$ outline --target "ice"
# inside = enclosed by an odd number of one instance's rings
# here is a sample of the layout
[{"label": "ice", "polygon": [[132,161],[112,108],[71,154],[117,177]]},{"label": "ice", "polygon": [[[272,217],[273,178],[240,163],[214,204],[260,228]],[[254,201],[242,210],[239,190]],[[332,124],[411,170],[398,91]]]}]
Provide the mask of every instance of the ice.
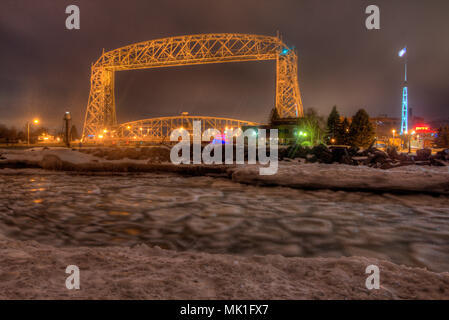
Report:
[{"label": "ice", "polygon": [[0,232],[11,238],[22,240],[32,240],[61,247],[72,246],[131,246],[144,243],[150,246],[158,245],[163,248],[184,251],[235,254],[239,255],[274,254],[306,257],[367,255],[373,257],[381,257],[399,264],[424,267],[437,271],[449,269],[449,199],[443,195],[371,193],[324,190],[304,190],[282,187],[265,187],[236,183],[226,178],[188,177],[171,174],[123,174],[117,175],[64,173],[40,170],[0,170]]}]

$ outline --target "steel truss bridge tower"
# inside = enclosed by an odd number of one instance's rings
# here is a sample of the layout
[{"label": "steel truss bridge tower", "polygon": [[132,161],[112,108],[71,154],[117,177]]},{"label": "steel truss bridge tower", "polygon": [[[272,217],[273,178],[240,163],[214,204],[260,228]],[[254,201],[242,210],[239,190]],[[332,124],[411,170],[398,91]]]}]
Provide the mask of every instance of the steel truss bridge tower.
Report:
[{"label": "steel truss bridge tower", "polygon": [[[83,140],[88,136],[98,137],[101,133],[118,129],[116,113],[114,90],[114,76],[116,71],[214,63],[276,60],[276,96],[275,105],[280,116],[284,118],[303,117],[303,109],[298,82],[297,69],[297,55],[296,51],[286,46],[279,37],[243,34],[201,34],[164,38],[134,44],[103,53],[91,69],[91,88],[85,118],[83,130]],[[117,139],[124,130],[118,130]]]}]

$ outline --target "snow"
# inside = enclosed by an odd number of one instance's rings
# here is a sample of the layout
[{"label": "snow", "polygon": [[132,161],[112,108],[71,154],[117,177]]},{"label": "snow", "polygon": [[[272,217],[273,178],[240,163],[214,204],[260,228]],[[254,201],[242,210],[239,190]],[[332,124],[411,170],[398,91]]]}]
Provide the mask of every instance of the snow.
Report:
[{"label": "snow", "polygon": [[[271,185],[309,189],[326,189],[397,192],[420,192],[442,194],[449,194],[449,172],[448,167],[420,166],[413,165],[384,170],[362,166],[354,166],[338,164],[305,163],[286,161],[280,161],[278,171],[275,175],[261,176],[259,172],[260,165],[216,166],[217,172],[232,174],[232,179],[236,182],[250,184]],[[26,150],[0,150],[0,154],[4,159],[0,161],[0,165],[17,161],[51,170],[90,171],[125,171],[129,169],[136,171],[147,171],[152,168],[157,171],[183,171],[190,172],[196,167],[205,168],[213,166],[201,165],[191,165],[177,166],[167,162],[155,167],[149,160],[138,160],[125,158],[118,160],[107,160],[91,154],[65,148],[33,148]]]},{"label": "snow", "polygon": [[23,150],[5,149],[0,149],[0,154],[6,159],[2,161],[4,162],[6,160],[14,160],[39,162],[43,160],[46,155],[50,155],[57,156],[60,160],[68,162],[75,164],[90,163],[92,160],[101,161],[102,159],[89,154],[79,152],[68,148],[58,147],[45,148],[43,147],[35,147],[28,149]]},{"label": "snow", "polygon": [[[420,268],[411,268],[372,258],[355,257],[347,258],[287,258],[277,255],[243,257],[234,255],[180,252],[139,245],[132,248],[126,247],[89,248],[85,247],[73,248],[57,248],[40,244],[34,241],[23,242],[5,239],[0,240],[0,299],[205,299],[448,299],[449,285],[449,273],[434,273]],[[368,290],[365,286],[366,276],[365,269],[370,264],[378,265],[381,273],[381,285],[379,290]],[[66,275],[65,270],[68,265],[77,265],[80,270],[80,290],[69,290],[65,288]]]},{"label": "snow", "polygon": [[232,179],[236,182],[251,184],[267,185],[309,189],[335,189],[342,190],[375,191],[397,192],[398,191],[449,194],[449,172],[447,167],[442,167],[406,166],[385,170],[378,169],[365,166],[353,166],[340,164],[300,163],[288,162],[280,161],[278,171],[275,175],[267,176],[263,176],[259,175],[259,168],[257,165],[249,166],[240,166],[233,170]]}]

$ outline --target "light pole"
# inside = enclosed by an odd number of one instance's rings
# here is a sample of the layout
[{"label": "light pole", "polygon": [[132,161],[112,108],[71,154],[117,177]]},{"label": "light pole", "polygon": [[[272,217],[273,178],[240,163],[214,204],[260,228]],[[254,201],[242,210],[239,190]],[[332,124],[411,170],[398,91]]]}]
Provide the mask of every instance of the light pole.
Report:
[{"label": "light pole", "polygon": [[404,60],[404,83],[402,93],[402,109],[401,120],[402,118],[401,125],[401,134],[408,131],[408,96],[407,75],[407,47],[405,47],[398,53],[399,57],[405,57]]},{"label": "light pole", "polygon": [[[30,123],[31,122],[27,121],[27,144],[29,147],[30,143]],[[38,124],[39,122],[39,120],[38,119],[34,119],[33,122],[34,124]]]},{"label": "light pole", "polygon": [[395,144],[395,134],[396,130],[394,129],[392,130],[393,136],[393,147]]},{"label": "light pole", "polygon": [[415,134],[415,130],[414,132],[413,130],[409,136],[408,143],[409,141],[409,148],[408,153],[411,153],[411,139],[414,134]]}]

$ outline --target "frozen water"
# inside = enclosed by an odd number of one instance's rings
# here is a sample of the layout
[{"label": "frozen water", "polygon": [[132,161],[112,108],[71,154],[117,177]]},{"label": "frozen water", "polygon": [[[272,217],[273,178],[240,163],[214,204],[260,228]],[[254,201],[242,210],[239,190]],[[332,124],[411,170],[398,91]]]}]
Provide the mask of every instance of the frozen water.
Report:
[{"label": "frozen water", "polygon": [[380,194],[323,190],[309,191],[280,187],[263,187],[239,184],[226,179],[207,177],[185,177],[167,174],[126,174],[104,175],[79,174],[36,170],[5,170],[0,170],[0,232],[9,237],[22,240],[33,240],[57,246],[98,246],[147,244],[169,249],[248,255],[257,254],[280,254],[286,256],[323,257],[356,256],[375,257],[411,266],[424,266],[435,271],[449,271],[449,198],[445,196]]}]

